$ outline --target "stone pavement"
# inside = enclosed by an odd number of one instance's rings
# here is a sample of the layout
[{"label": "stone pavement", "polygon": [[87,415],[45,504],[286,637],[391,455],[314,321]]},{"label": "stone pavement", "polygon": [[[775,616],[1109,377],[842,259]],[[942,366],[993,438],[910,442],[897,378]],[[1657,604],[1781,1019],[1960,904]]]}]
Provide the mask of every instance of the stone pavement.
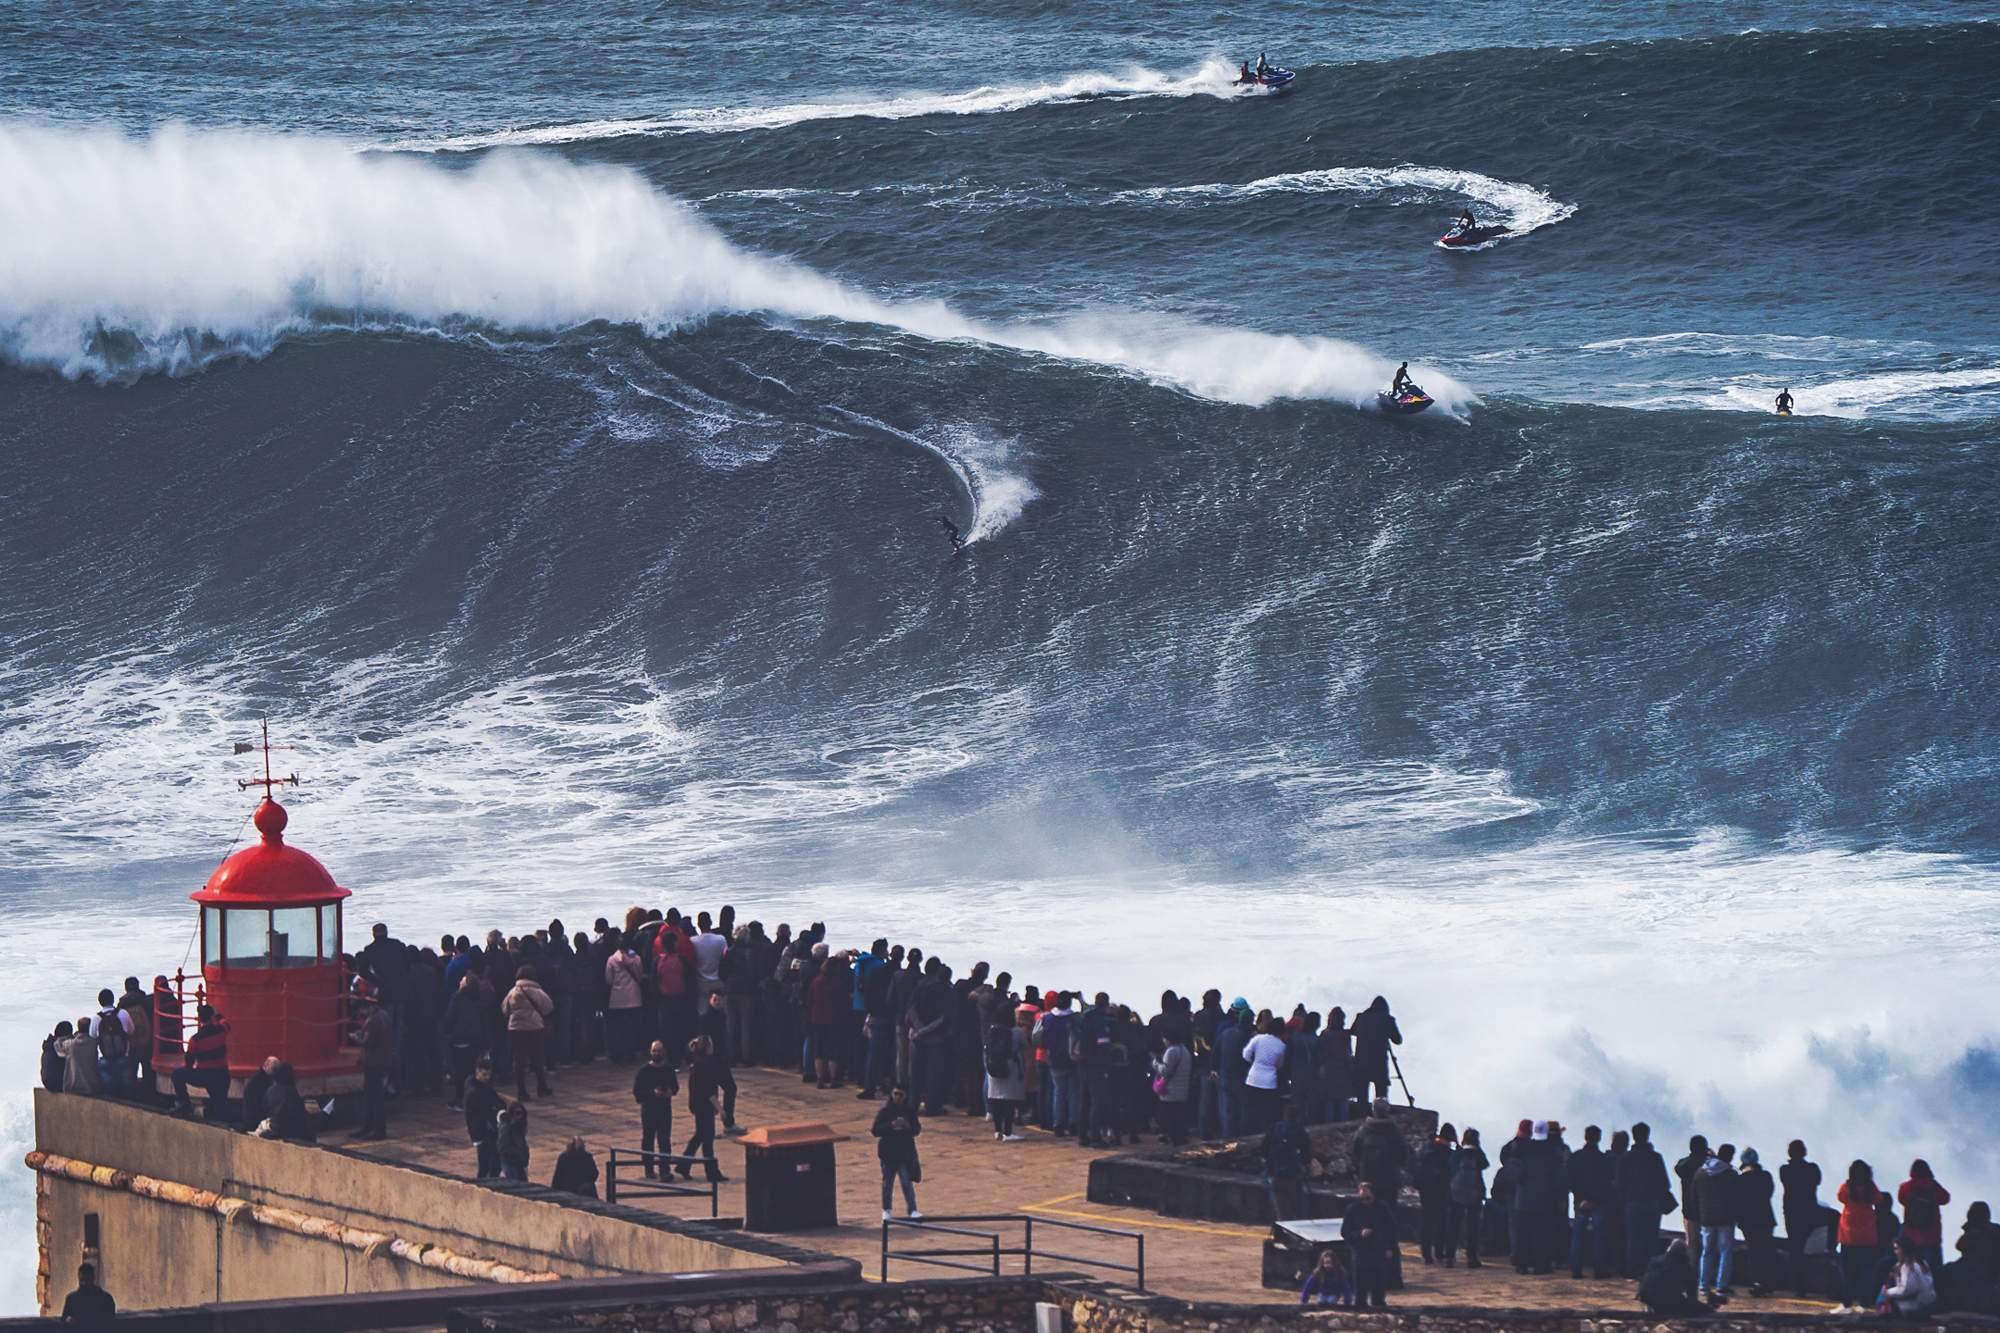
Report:
[{"label": "stone pavement", "polygon": [[[1268,1304],[1288,1297],[1260,1286],[1261,1248],[1268,1229],[1161,1217],[1148,1211],[1089,1203],[1084,1194],[1092,1150],[1028,1127],[1023,1143],[997,1143],[988,1121],[957,1112],[925,1120],[919,1143],[924,1178],[918,1189],[919,1206],[928,1217],[1009,1212],[1144,1232],[1148,1289],[1191,1300]],[[744,1128],[811,1121],[823,1123],[849,1138],[836,1146],[840,1227],[788,1235],[786,1239],[806,1248],[858,1259],[869,1279],[878,1277],[881,1242],[879,1175],[870,1127],[880,1101],[859,1102],[852,1087],[821,1091],[789,1072],[739,1068],[738,1124]],[[630,1090],[634,1067],[612,1067],[601,1061],[553,1074],[554,1097],[529,1102],[530,1180],[546,1184],[557,1157],[572,1135],[582,1135],[603,1165],[611,1147],[638,1148],[638,1113]],[[1504,1259],[1477,1271],[1424,1267],[1412,1246],[1405,1246],[1405,1291],[1391,1294],[1392,1305],[1636,1311],[1631,1282],[1517,1277]],[[470,1177],[475,1162],[461,1116],[438,1101],[403,1098],[392,1105],[391,1140],[351,1145],[374,1156]],[[1037,1248],[1124,1264],[1132,1263],[1132,1241],[1063,1230],[1037,1234]],[[717,1155],[728,1180],[721,1188],[720,1215],[741,1218],[743,1150],[722,1139]],[[707,1198],[622,1198],[619,1202],[693,1219],[708,1215]],[[1739,1298],[1730,1312],[1823,1313],[1823,1303]],[[895,1229],[892,1242],[899,1249],[974,1243]],[[904,1261],[891,1264],[890,1279],[953,1276],[949,1270]],[[693,1128],[682,1096],[675,1107],[676,1152]],[[1047,1261],[1045,1269],[1067,1268],[1107,1281],[1127,1281],[1115,1273]],[[1020,1259],[1003,1259],[1003,1272],[1020,1272]],[[1018,1229],[1003,1231],[1003,1244],[1018,1244]]]}]

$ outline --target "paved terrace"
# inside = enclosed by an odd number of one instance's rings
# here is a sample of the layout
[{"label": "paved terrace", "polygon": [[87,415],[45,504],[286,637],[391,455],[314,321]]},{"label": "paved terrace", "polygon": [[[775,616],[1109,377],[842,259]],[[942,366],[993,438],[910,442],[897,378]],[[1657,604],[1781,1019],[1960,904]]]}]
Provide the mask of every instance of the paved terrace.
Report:
[{"label": "paved terrace", "polygon": [[[1015,1212],[1144,1232],[1148,1290],[1189,1300],[1263,1303],[1285,1298],[1260,1286],[1262,1244],[1268,1229],[1161,1217],[1149,1211],[1087,1202],[1084,1193],[1092,1150],[1028,1127],[1023,1143],[996,1143],[988,1121],[958,1112],[925,1120],[919,1147],[925,1173],[917,1197],[926,1216]],[[744,1128],[809,1121],[824,1123],[850,1138],[836,1147],[841,1226],[786,1236],[801,1247],[858,1259],[871,1280],[878,1274],[881,1239],[879,1173],[870,1126],[880,1103],[858,1101],[851,1087],[820,1092],[793,1073],[739,1068],[738,1122]],[[1517,1276],[1504,1257],[1478,1271],[1424,1267],[1413,1243],[1403,1245],[1406,1290],[1390,1293],[1391,1305],[1637,1311],[1631,1281]],[[600,1062],[552,1075],[556,1096],[530,1102],[531,1180],[545,1185],[557,1156],[572,1135],[583,1135],[603,1165],[611,1147],[638,1148],[638,1111],[629,1091],[634,1068]],[[474,1156],[460,1115],[434,1099],[400,1099],[392,1109],[390,1141],[352,1145],[373,1156],[471,1176]],[[1037,1246],[1130,1264],[1131,1242],[1052,1230]],[[719,1164],[730,1180],[721,1187],[721,1216],[743,1216],[743,1151],[727,1139],[718,1145]],[[690,1218],[707,1216],[708,1199],[622,1196],[619,1202]],[[1825,1303],[1739,1297],[1731,1312],[1824,1313]],[[953,1276],[945,1269],[899,1261],[891,1266],[891,1280]],[[899,1248],[920,1248],[953,1242],[900,1229],[891,1238]],[[675,1109],[676,1151],[692,1128],[683,1097]],[[1019,1259],[1003,1260],[1003,1272],[1019,1272]]]}]

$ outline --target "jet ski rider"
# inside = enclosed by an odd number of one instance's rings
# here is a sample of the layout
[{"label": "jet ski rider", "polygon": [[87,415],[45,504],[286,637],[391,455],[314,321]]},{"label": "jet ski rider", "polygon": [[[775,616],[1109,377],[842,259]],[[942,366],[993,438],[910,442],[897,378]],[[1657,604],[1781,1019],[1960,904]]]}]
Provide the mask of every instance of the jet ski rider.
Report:
[{"label": "jet ski rider", "polygon": [[1255,76],[1252,72],[1248,60],[1241,62],[1237,83],[1244,84],[1255,82]]},{"label": "jet ski rider", "polygon": [[1392,398],[1400,396],[1404,391],[1412,386],[1412,381],[1409,375],[1406,360],[1398,367],[1392,380],[1390,394]]},{"label": "jet ski rider", "polygon": [[1256,69],[1256,77],[1261,80],[1268,72],[1270,67],[1265,54],[1261,51]]},{"label": "jet ski rider", "polygon": [[1454,225],[1456,230],[1462,233],[1473,229],[1478,226],[1469,206],[1465,206],[1458,216]]},{"label": "jet ski rider", "polygon": [[1793,399],[1788,387],[1781,390],[1775,401],[1775,409],[1780,414],[1789,415],[1793,407]]}]

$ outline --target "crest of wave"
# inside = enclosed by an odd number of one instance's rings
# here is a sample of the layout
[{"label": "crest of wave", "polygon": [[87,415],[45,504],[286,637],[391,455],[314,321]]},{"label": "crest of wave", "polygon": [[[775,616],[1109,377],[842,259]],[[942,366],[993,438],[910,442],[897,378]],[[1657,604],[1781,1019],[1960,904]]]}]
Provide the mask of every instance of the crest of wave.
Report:
[{"label": "crest of wave", "polygon": [[[975,342],[1105,366],[1207,398],[1254,405],[1287,396],[1365,401],[1387,376],[1388,361],[1347,342],[1104,315],[1043,324],[971,320],[939,302],[897,302],[876,297],[795,264],[742,250],[633,171],[524,152],[491,154],[464,170],[424,159],[363,154],[334,139],[170,127],[141,138],[106,129],[0,126],[0,235],[0,351],[17,363],[85,377],[196,369],[219,356],[261,353],[290,332],[395,328],[449,333],[548,333],[603,320],[663,333],[720,312],[883,325],[925,339]],[[1447,410],[1473,399],[1440,371],[1420,375]]]}]

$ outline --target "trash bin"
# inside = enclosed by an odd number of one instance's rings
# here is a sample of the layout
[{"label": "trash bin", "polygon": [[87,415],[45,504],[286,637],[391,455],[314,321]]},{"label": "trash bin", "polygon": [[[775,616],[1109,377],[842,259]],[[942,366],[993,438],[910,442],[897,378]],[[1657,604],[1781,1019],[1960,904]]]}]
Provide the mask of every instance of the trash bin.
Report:
[{"label": "trash bin", "polygon": [[745,1229],[759,1232],[786,1232],[838,1226],[834,1144],[846,1139],[821,1122],[759,1127],[736,1140],[745,1150],[744,1187]]}]

